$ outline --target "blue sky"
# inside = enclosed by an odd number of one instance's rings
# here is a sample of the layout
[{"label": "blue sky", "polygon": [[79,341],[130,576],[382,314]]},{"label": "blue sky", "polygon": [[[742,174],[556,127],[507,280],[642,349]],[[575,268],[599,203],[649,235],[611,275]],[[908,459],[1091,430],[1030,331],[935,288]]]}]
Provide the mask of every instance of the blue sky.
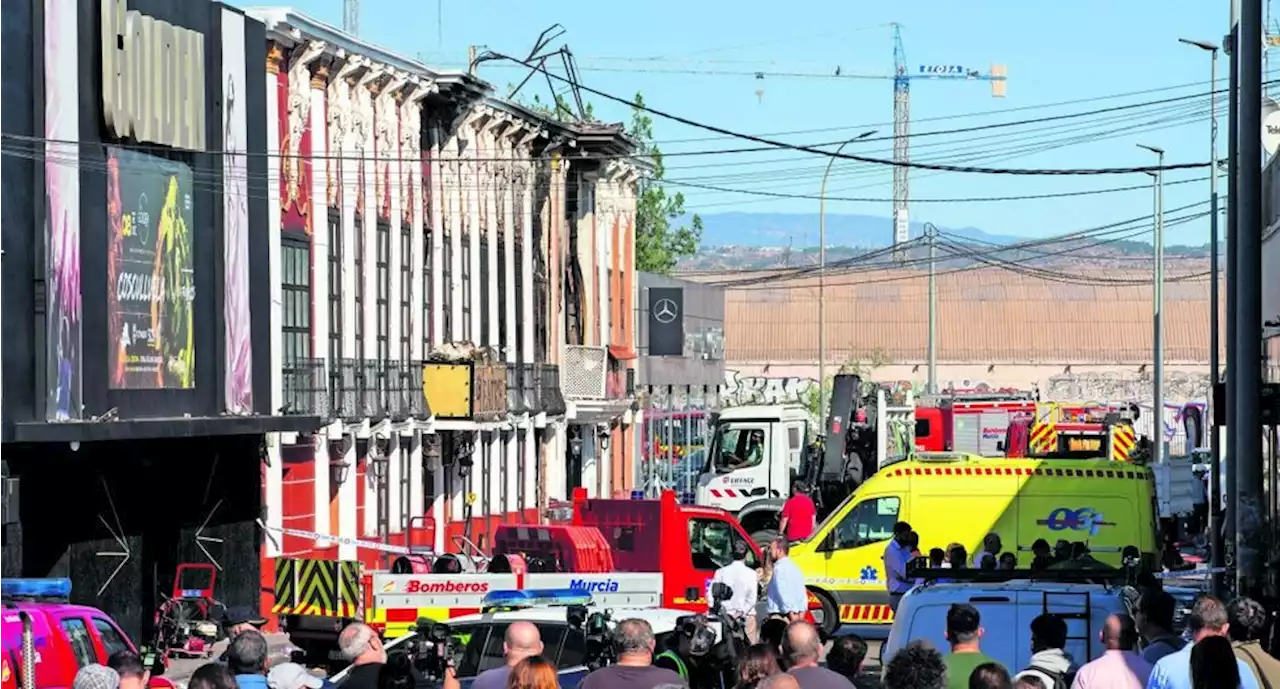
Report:
[{"label": "blue sky", "polygon": [[[835,141],[872,128],[885,137],[892,132],[892,80],[751,76],[756,71],[819,74],[891,74],[893,22],[901,22],[908,66],[942,62],[987,71],[993,63],[1008,66],[1008,96],[994,100],[986,82],[916,82],[912,87],[913,133],[1044,116],[1207,91],[1208,53],[1177,43],[1178,36],[1218,42],[1226,30],[1228,6],[1226,0],[1075,0],[1071,2],[992,0],[964,3],[941,0],[872,3],[819,0],[782,5],[754,0],[653,0],[625,3],[571,1],[441,0],[440,23],[434,0],[363,0],[360,37],[437,66],[462,66],[471,43],[512,54],[526,54],[542,29],[560,22],[589,86],[623,97],[641,91],[650,106],[737,131],[765,134],[838,127],[842,130],[776,136],[786,141],[809,144]],[[979,164],[1020,168],[1117,167],[1152,163],[1152,155],[1135,148],[1139,142],[1165,148],[1170,163],[1208,160],[1208,118],[1175,126],[1150,121],[1194,118],[1187,106],[1170,105],[1111,123],[1081,122],[912,139],[914,159],[949,160],[961,155],[1024,147],[1039,137],[1067,136],[1125,127],[1146,127],[1111,138]],[[916,203],[910,218],[949,227],[973,226],[1000,235],[1045,236],[1146,214],[1153,204],[1149,190],[1104,195],[995,203]],[[671,157],[667,177],[727,187],[816,195],[826,159],[800,153],[771,152],[750,155]],[[1039,178],[912,172],[911,196],[933,198],[1038,194],[1141,184],[1150,180],[1144,175],[1073,178]],[[891,168],[837,162],[827,194],[878,198],[882,202],[828,202],[828,211],[890,216]],[[690,211],[817,212],[817,200],[775,199],[684,188]],[[656,136],[666,153],[750,145],[656,117]],[[953,115],[1032,106],[1194,83],[1201,85],[1147,95],[982,117],[957,118]],[[342,0],[299,0],[292,6],[320,20],[341,26]],[[1207,198],[1207,182],[1168,186],[1165,208],[1174,208]],[[1208,220],[1169,229],[1170,243],[1207,242]],[[489,63],[479,74],[501,89],[521,78],[521,72]],[[627,108],[590,97],[603,121],[630,120]],[[890,158],[889,141],[850,145],[849,151]],[[662,74],[651,70],[747,72],[740,75]],[[1168,173],[1167,182],[1200,175],[1204,172]],[[545,97],[545,80],[535,91]]]}]

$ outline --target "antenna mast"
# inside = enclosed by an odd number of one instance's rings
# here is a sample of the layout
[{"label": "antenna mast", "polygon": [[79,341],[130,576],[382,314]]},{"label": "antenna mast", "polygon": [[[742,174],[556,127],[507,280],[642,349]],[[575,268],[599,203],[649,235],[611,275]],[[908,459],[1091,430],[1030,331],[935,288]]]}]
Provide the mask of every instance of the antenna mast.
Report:
[{"label": "antenna mast", "polygon": [[360,0],[344,0],[343,5],[343,31],[354,37],[359,37],[359,24],[360,4]]}]

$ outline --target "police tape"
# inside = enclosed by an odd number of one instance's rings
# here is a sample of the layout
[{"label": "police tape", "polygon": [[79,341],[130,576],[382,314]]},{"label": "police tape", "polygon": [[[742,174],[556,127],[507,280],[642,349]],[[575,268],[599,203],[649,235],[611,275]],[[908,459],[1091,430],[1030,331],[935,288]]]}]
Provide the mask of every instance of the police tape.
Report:
[{"label": "police tape", "polygon": [[1224,567],[1209,568],[1179,571],[1162,572],[1154,575],[1157,579],[1195,579],[1229,572],[1228,568]]},{"label": "police tape", "polygon": [[311,539],[327,543],[335,543],[339,545],[403,555],[411,554],[411,550],[407,547],[378,542],[361,540],[347,537],[333,536],[312,531],[281,527],[268,526],[259,518],[256,524],[266,532]]}]

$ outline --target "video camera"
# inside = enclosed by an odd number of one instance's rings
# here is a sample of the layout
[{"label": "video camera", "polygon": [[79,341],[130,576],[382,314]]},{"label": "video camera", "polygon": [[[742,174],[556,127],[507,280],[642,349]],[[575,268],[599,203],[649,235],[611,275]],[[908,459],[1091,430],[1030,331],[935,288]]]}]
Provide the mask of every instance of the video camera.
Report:
[{"label": "video camera", "polygon": [[733,597],[733,588],[722,582],[714,582],[711,587],[710,595],[711,601],[710,612],[719,621],[721,633],[718,642],[714,636],[714,632],[707,628],[711,635],[712,645],[706,655],[712,666],[717,669],[730,672],[736,671],[738,659],[750,645],[747,635],[744,621],[736,616],[725,614],[722,605]]},{"label": "video camera", "polygon": [[567,611],[567,622],[570,628],[583,632],[585,649],[585,663],[591,671],[613,664],[617,659],[617,652],[612,629],[612,611],[607,609],[603,611],[591,611],[584,605],[570,605]]},{"label": "video camera", "polygon": [[459,666],[466,646],[447,624],[435,622],[425,618],[419,618],[415,625],[412,638],[389,652],[386,665],[382,671],[392,677],[385,686],[408,689],[423,684],[431,684],[443,680],[447,668]]}]

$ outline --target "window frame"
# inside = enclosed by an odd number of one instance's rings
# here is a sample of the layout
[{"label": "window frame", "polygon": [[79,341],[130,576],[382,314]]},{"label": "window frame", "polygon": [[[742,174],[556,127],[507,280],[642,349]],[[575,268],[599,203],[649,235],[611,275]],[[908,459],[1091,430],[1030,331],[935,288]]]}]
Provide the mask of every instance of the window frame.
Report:
[{"label": "window frame", "polygon": [[[864,497],[848,509],[840,520],[834,523],[829,532],[829,550],[834,551],[850,550],[886,542],[892,538],[892,528],[894,523],[900,521],[902,506],[902,498],[897,495],[875,495]],[[878,511],[878,503],[883,500],[889,500],[895,503],[894,513],[888,517],[887,528],[883,537],[873,537],[869,527],[866,536],[857,536],[861,531],[860,511],[864,506],[875,504]],[[852,520],[855,538],[853,544],[845,544],[841,538],[841,529]],[[875,514],[877,519],[886,517],[887,515]]]},{"label": "window frame", "polygon": [[[748,541],[729,521],[720,518],[703,516],[696,516],[688,519],[687,535],[693,568],[700,571],[714,571],[733,562],[733,546],[736,541]],[[728,535],[726,540],[724,554],[717,556],[707,553],[700,553],[699,547],[695,543],[695,529],[700,529],[704,531],[710,526],[724,529]],[[748,556],[746,560],[747,565],[754,568],[759,565],[755,552],[748,542]],[[703,554],[716,566],[709,568],[700,566],[697,558],[699,554]]]},{"label": "window frame", "polygon": [[461,340],[473,342],[472,337],[471,315],[473,307],[470,290],[472,277],[470,268],[472,248],[472,234],[464,231],[460,239],[460,260],[461,316],[460,332]]},{"label": "window frame", "polygon": [[412,360],[412,327],[413,323],[412,304],[414,283],[413,276],[413,235],[410,223],[402,221],[400,236],[401,247],[400,256],[400,294],[399,315],[401,323],[399,348],[400,352],[399,357],[401,361],[407,362]]},{"label": "window frame", "polygon": [[354,315],[355,359],[365,359],[364,305],[366,300],[364,272],[366,260],[366,250],[364,232],[364,224],[362,214],[357,210],[354,220],[356,239],[354,243],[353,261],[354,291],[353,299],[354,309]]},{"label": "window frame", "polygon": [[379,218],[375,224],[375,273],[376,291],[375,298],[376,326],[375,339],[376,343],[375,356],[377,360],[385,362],[391,359],[390,352],[389,329],[391,314],[390,300],[391,278],[390,253],[390,221]]},{"label": "window frame", "polygon": [[[79,616],[69,616],[58,619],[59,628],[71,649],[73,655],[76,659],[78,666],[82,668],[88,665],[98,663],[99,659],[93,634],[84,618]],[[73,631],[69,626],[79,625],[80,629]],[[90,654],[87,658],[82,656],[82,649]]]},{"label": "window frame", "polygon": [[[108,658],[120,651],[128,651],[132,652],[135,650],[125,634],[110,620],[102,617],[95,616],[91,618],[91,623],[105,653]],[[115,636],[118,642],[118,647],[113,650],[113,646],[108,639],[108,634]]]},{"label": "window frame", "polygon": [[306,239],[282,233],[281,242],[281,359],[282,369],[286,371],[296,371],[300,362],[314,357],[312,342],[314,326],[312,298],[313,281],[311,271],[311,245]]},{"label": "window frame", "polygon": [[344,324],[343,311],[343,276],[342,263],[343,257],[342,224],[341,211],[330,206],[327,219],[329,244],[328,268],[329,272],[328,302],[329,316],[329,331],[328,354],[331,368],[343,359],[343,328]]}]

